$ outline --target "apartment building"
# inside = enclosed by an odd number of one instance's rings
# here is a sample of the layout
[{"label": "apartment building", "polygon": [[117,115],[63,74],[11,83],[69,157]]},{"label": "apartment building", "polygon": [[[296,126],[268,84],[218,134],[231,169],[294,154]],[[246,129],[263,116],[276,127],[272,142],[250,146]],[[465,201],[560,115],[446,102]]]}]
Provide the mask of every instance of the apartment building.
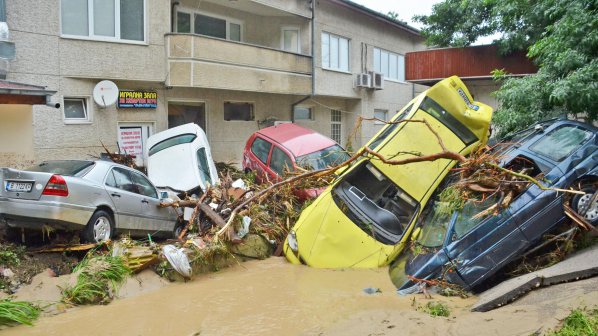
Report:
[{"label": "apartment building", "polygon": [[[347,0],[4,0],[11,41],[16,45],[16,55],[7,74],[7,80],[45,87],[48,92],[56,92],[51,98],[60,108],[37,104],[23,113],[24,123],[32,122],[33,160],[87,158],[103,151],[103,146],[143,156],[145,140],[151,134],[188,122],[196,122],[206,131],[215,160],[240,163],[244,141],[257,129],[279,122],[292,121],[325,134],[345,145],[359,117],[389,118],[423,88],[405,81],[405,53],[424,49],[423,39],[415,29]],[[364,144],[381,126],[378,122],[365,122],[349,143],[354,147]],[[116,94],[115,103],[103,99]],[[6,165],[0,154],[0,166]],[[4,116],[0,110],[0,125]]]}]

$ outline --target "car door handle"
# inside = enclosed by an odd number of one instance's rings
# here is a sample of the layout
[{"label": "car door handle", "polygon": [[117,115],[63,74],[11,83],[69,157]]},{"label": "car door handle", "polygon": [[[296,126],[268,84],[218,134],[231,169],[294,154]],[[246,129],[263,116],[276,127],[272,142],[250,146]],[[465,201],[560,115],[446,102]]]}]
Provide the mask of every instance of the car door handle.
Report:
[{"label": "car door handle", "polygon": [[112,193],[111,196],[116,197],[121,197],[121,195],[117,193]]},{"label": "car door handle", "polygon": [[140,202],[148,204],[150,202],[148,200],[144,199]]}]

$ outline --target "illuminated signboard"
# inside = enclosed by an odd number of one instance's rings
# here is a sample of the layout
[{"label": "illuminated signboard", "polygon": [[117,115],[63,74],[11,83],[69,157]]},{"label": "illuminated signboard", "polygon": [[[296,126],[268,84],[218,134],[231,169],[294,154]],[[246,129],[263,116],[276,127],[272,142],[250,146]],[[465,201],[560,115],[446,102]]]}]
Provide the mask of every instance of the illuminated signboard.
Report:
[{"label": "illuminated signboard", "polygon": [[157,92],[147,91],[125,90],[119,90],[118,108],[157,108]]}]

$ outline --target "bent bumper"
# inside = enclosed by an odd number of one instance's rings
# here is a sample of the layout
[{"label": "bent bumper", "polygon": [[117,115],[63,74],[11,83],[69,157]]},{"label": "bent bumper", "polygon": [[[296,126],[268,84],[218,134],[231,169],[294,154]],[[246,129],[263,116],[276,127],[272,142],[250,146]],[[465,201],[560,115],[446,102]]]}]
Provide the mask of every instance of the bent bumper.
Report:
[{"label": "bent bumper", "polygon": [[80,229],[86,225],[95,210],[94,208],[49,201],[27,200],[7,198],[0,198],[0,219],[5,220],[10,227],[15,227],[31,229],[41,229],[43,225],[47,224],[60,229]]}]

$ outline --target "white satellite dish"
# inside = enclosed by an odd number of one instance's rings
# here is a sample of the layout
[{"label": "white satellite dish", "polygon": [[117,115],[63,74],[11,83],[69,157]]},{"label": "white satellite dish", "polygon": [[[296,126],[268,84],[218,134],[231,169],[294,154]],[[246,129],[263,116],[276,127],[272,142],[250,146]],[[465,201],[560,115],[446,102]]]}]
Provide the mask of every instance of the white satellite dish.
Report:
[{"label": "white satellite dish", "polygon": [[99,106],[104,107],[110,106],[115,104],[118,98],[119,90],[115,83],[111,81],[107,80],[103,80],[96,84],[93,90],[93,99]]}]

